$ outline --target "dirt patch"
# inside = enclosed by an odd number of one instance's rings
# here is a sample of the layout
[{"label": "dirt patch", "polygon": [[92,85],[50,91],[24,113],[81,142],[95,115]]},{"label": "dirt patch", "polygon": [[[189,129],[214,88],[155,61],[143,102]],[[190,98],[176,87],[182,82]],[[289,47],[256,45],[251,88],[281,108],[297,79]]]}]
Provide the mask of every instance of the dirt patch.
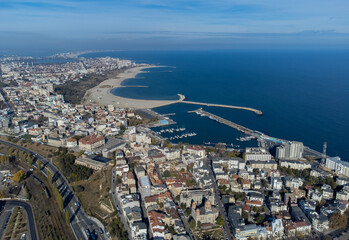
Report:
[{"label": "dirt patch", "polygon": [[111,221],[111,217],[114,213],[114,206],[112,201],[111,194],[109,194],[111,183],[112,166],[104,170],[94,172],[92,176],[87,180],[78,181],[78,182],[71,183],[78,198],[86,212],[86,213],[99,219],[104,223],[108,223]]}]

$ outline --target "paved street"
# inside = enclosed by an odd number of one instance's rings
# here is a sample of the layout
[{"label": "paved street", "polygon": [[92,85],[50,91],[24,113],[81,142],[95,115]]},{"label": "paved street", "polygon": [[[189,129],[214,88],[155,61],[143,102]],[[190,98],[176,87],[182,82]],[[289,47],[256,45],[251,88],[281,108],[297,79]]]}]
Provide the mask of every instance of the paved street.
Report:
[{"label": "paved street", "polygon": [[[61,189],[65,187],[65,193],[63,198],[66,204],[65,207],[65,211],[69,211],[72,218],[71,225],[76,238],[79,239],[89,239],[85,231],[87,228],[91,232],[95,231],[98,235],[98,239],[104,239],[108,240],[109,238],[104,234],[101,235],[98,231],[99,227],[100,227],[97,222],[89,218],[85,213],[82,207],[76,208],[75,204],[78,200],[67,180],[63,174],[52,164],[48,160],[42,156],[26,148],[1,140],[0,141],[1,143],[6,144],[32,154],[52,173],[53,180],[57,181],[59,179],[63,182],[59,187]],[[104,233],[106,231],[103,229]]]},{"label": "paved street", "polygon": [[221,201],[219,194],[218,188],[217,187],[216,180],[213,173],[212,168],[212,161],[210,161],[210,164],[208,168],[210,172],[210,174],[212,181],[214,189],[215,197],[220,213],[224,218],[224,226],[223,224],[225,234],[225,238],[230,240],[232,237],[230,230],[228,218],[224,206]]},{"label": "paved street", "polygon": [[112,173],[112,184],[111,188],[112,192],[112,196],[114,204],[118,210],[118,215],[121,222],[123,223],[124,227],[128,234],[129,238],[131,237],[131,229],[130,229],[126,220],[123,215],[123,211],[120,207],[121,205],[117,197],[117,193],[115,189],[116,189],[117,177],[116,178],[115,168],[113,168]]},{"label": "paved street", "polygon": [[30,239],[34,240],[38,240],[36,226],[32,209],[29,203],[23,201],[15,200],[4,200],[0,202],[6,203],[5,204],[4,208],[3,212],[4,211],[0,218],[0,239],[2,239],[2,235],[4,234],[6,227],[7,224],[13,210],[13,208],[18,207],[23,207],[27,214],[27,221],[29,232]]}]

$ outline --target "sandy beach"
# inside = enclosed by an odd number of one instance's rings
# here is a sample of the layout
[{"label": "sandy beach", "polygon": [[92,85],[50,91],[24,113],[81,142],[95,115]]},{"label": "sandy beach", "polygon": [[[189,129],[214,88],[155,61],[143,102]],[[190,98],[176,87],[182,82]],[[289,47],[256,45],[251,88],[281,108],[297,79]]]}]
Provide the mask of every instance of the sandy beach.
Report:
[{"label": "sandy beach", "polygon": [[[134,78],[139,73],[146,69],[160,66],[148,65],[144,66],[140,66],[129,69],[124,72],[119,74],[116,78],[106,80],[101,83],[97,86],[87,91],[84,96],[83,103],[87,105],[91,104],[95,104],[103,106],[109,105],[113,105],[117,107],[124,108],[141,109],[154,108],[167,105],[176,103],[182,101],[184,98],[184,96],[179,96],[179,99],[174,101],[168,100],[146,100],[127,98],[116,96],[111,93],[112,88],[125,87],[120,85],[125,79]],[[139,87],[145,87],[144,85]]]}]

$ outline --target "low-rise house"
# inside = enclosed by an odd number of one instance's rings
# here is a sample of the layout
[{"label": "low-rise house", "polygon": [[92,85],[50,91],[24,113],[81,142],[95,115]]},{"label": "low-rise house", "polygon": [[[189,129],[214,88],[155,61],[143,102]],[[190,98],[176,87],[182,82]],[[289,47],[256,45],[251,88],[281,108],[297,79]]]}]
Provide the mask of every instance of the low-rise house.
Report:
[{"label": "low-rise house", "polygon": [[272,188],[275,190],[281,190],[282,188],[282,181],[280,177],[273,177],[272,179],[271,177]]},{"label": "low-rise house", "polygon": [[302,200],[299,202],[299,206],[305,214],[309,214],[308,213],[316,210],[316,203],[315,201],[307,200]]},{"label": "low-rise house", "polygon": [[295,222],[296,234],[299,233],[303,235],[310,235],[311,231],[311,225],[309,224],[305,221],[297,221],[299,222]]},{"label": "low-rise house", "polygon": [[255,192],[249,192],[247,195],[248,200],[253,201],[260,201],[263,205],[264,199],[264,198],[263,194]]},{"label": "low-rise house", "polygon": [[326,184],[325,183],[322,187],[322,191],[323,199],[332,199],[334,195],[334,191],[332,190],[331,186],[330,186]]},{"label": "low-rise house", "polygon": [[285,186],[289,188],[293,188],[298,189],[303,185],[303,180],[300,178],[295,178],[288,176],[287,176],[283,178]]},{"label": "low-rise house", "polygon": [[319,214],[315,211],[312,211],[308,212],[307,216],[312,224],[312,227],[316,230],[320,232],[322,232],[325,230],[329,229],[329,219],[323,214]]},{"label": "low-rise house", "polygon": [[336,192],[336,200],[340,200],[347,201],[349,200],[349,193],[345,191],[341,190],[342,191]]},{"label": "low-rise house", "polygon": [[250,189],[251,188],[251,184],[249,180],[243,179],[241,181],[241,185],[243,189]]},{"label": "low-rise house", "polygon": [[311,193],[310,198],[312,200],[320,202],[322,200],[323,196],[321,193],[322,192],[320,192],[316,189],[315,191]]},{"label": "low-rise house", "polygon": [[165,226],[165,219],[166,215],[160,212],[156,211],[149,211],[148,213],[149,227],[152,235],[154,239],[165,239],[165,235],[166,231]]}]

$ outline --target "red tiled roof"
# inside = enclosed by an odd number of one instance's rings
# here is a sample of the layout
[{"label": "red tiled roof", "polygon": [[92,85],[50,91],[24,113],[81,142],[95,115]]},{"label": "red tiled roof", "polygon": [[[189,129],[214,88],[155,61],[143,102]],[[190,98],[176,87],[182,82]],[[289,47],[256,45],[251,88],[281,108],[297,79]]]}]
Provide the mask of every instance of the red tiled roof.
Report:
[{"label": "red tiled roof", "polygon": [[309,225],[304,221],[299,221],[301,222],[297,222],[295,223],[296,227],[304,227]]},{"label": "red tiled roof", "polygon": [[103,136],[99,136],[95,134],[93,134],[79,140],[79,143],[86,144],[93,144],[100,141],[104,140],[104,137]]}]

